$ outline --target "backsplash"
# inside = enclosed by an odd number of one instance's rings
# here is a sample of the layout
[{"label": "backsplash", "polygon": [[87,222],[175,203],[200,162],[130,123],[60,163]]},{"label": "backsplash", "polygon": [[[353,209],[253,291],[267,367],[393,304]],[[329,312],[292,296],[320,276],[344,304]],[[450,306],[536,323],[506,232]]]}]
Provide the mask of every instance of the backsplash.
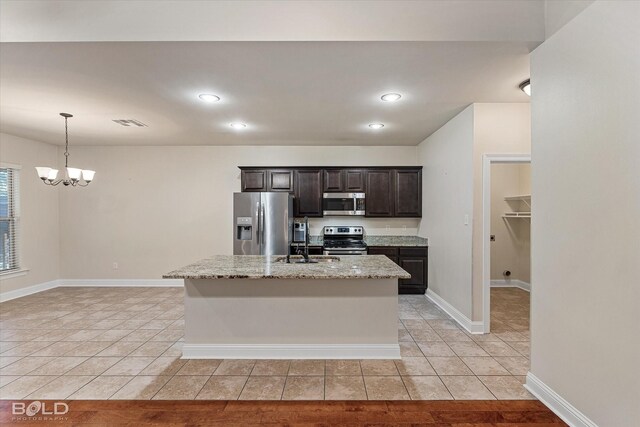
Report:
[{"label": "backsplash", "polygon": [[310,230],[310,235],[320,235],[324,226],[333,226],[337,225],[354,226],[363,226],[365,230],[366,235],[399,235],[397,236],[417,235],[418,229],[420,222],[420,218],[377,218],[355,217],[344,216],[346,217],[335,217],[309,218]]}]

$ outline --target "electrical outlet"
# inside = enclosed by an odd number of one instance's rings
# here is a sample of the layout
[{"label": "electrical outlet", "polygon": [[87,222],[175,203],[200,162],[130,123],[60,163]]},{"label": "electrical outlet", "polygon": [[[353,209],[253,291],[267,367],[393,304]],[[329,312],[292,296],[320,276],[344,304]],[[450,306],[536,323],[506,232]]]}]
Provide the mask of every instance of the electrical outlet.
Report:
[{"label": "electrical outlet", "polygon": [[495,242],[496,239],[495,238],[496,236],[494,235],[490,235],[490,240],[491,242]]},{"label": "electrical outlet", "polygon": [[113,262],[112,267],[114,270],[118,270],[119,266],[117,262]]}]

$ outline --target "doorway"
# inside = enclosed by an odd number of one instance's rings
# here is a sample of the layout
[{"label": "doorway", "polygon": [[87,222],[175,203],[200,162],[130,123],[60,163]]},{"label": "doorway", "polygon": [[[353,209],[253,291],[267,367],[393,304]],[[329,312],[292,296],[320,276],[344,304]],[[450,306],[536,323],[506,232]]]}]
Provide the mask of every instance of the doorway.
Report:
[{"label": "doorway", "polygon": [[522,355],[528,356],[531,282],[530,277],[530,264],[531,196],[531,155],[494,155],[486,154],[483,160],[483,329],[484,333],[496,333],[512,341]]}]

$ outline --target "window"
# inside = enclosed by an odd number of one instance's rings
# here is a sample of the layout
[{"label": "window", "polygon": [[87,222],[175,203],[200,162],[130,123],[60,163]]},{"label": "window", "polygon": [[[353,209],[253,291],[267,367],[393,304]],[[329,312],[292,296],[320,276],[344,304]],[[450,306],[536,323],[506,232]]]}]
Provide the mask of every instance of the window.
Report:
[{"label": "window", "polygon": [[0,169],[0,273],[19,270],[18,238],[19,230],[19,167],[7,167],[1,164]]}]

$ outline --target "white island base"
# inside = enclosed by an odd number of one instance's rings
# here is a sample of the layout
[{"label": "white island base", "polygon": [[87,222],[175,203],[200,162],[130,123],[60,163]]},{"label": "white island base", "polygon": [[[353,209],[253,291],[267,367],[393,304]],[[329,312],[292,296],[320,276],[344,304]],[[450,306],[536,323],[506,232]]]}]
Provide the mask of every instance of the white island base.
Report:
[{"label": "white island base", "polygon": [[186,279],[185,281],[185,333],[182,358],[190,359],[400,359],[397,325],[398,278],[328,279]]}]

